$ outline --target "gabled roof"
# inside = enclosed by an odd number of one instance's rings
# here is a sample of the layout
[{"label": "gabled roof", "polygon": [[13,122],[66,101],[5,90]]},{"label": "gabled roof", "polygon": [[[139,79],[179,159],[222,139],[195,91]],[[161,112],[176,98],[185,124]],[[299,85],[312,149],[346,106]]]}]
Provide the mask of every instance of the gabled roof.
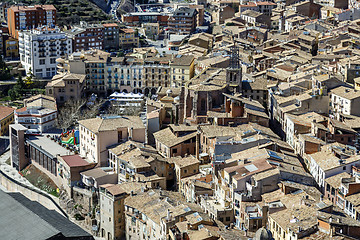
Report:
[{"label": "gabled roof", "polygon": [[190,133],[182,136],[178,137],[172,132],[170,128],[166,128],[166,129],[161,130],[153,134],[155,139],[163,144],[168,147],[172,147],[184,142],[185,141],[195,137],[197,133],[197,132]]}]

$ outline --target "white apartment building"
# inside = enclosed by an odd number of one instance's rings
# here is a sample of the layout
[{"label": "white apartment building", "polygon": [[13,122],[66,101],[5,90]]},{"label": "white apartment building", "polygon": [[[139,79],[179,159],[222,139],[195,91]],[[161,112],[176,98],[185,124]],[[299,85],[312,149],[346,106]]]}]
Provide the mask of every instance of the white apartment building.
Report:
[{"label": "white apartment building", "polygon": [[39,107],[27,107],[15,110],[14,118],[16,124],[20,124],[26,127],[26,128],[36,130],[41,133],[52,128],[53,128],[56,123],[57,115],[57,111],[52,109],[45,108]]},{"label": "white apartment building", "polygon": [[36,77],[41,78],[50,78],[54,76],[57,70],[56,67],[57,66],[56,59],[67,54],[72,54],[72,40],[67,37],[65,33],[61,32],[59,28],[51,28],[44,26],[32,30],[22,31],[19,32],[19,50],[20,58],[21,62],[25,69],[27,73],[31,71]]}]

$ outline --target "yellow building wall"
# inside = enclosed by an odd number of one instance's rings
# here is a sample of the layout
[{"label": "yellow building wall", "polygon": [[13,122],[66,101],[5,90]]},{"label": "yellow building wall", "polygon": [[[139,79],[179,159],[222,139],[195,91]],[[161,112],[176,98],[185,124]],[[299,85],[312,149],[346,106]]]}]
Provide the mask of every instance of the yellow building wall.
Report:
[{"label": "yellow building wall", "polygon": [[7,135],[9,127],[9,125],[13,123],[14,121],[14,113],[11,113],[11,114],[0,120],[0,125],[1,127],[0,132],[0,136],[2,136]]}]

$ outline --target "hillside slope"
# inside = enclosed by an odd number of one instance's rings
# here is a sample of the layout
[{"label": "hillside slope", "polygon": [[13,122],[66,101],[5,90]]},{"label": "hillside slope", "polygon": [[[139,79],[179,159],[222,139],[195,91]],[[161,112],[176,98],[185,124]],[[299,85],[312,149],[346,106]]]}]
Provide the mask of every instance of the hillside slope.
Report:
[{"label": "hillside slope", "polygon": [[[99,22],[111,19],[111,16],[107,14],[96,5],[92,2],[88,0],[21,0],[16,3],[22,3],[25,5],[46,4],[50,4],[54,5],[57,10],[57,21],[58,25],[63,26],[74,24],[78,24],[80,20],[81,21],[94,22]],[[4,1],[14,5],[14,0],[6,0]]]}]

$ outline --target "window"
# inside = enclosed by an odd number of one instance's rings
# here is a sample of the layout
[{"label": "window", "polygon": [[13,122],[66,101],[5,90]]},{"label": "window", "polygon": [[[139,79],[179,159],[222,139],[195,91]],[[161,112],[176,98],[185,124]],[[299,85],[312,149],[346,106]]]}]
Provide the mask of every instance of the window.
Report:
[{"label": "window", "polygon": [[45,59],[40,59],[39,61],[39,65],[45,65]]},{"label": "window", "polygon": [[226,221],[230,221],[230,217],[226,217]]},{"label": "window", "polygon": [[55,58],[51,58],[50,61],[51,64],[55,64],[56,63],[56,59]]},{"label": "window", "polygon": [[205,111],[206,109],[205,110],[206,106],[206,102],[203,98],[201,101],[201,111]]}]

